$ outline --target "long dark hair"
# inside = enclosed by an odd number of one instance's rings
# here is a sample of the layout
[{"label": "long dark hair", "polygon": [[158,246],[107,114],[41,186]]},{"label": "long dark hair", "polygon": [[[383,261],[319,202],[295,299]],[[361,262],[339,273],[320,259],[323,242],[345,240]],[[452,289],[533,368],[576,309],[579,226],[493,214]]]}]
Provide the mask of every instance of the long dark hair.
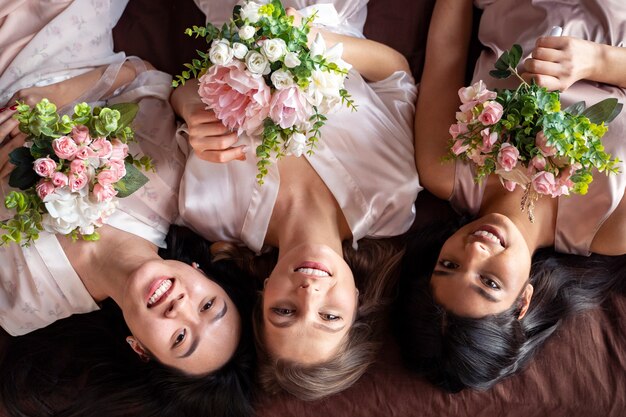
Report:
[{"label": "long dark hair", "polygon": [[159,251],[162,257],[189,263],[195,261],[216,282],[223,287],[240,312],[242,323],[241,339],[233,356],[221,369],[201,377],[192,377],[154,361],[142,362],[125,342],[125,337],[130,334],[119,309],[112,301],[104,303],[102,310],[84,315],[75,315],[32,333],[9,340],[4,359],[0,361],[0,398],[10,415],[17,416],[165,416],[247,416],[252,414],[251,399],[255,355],[251,332],[250,317],[255,295],[254,281],[243,274],[229,261],[210,262],[210,244],[185,228],[172,226],[167,239],[168,249]]},{"label": "long dark hair", "polygon": [[409,367],[425,376],[432,382],[449,391],[455,392],[467,387],[485,389],[522,368],[532,357],[547,338],[557,329],[564,319],[572,314],[600,305],[612,291],[624,291],[626,256],[613,257],[596,255],[588,257],[560,254],[551,249],[543,249],[534,253],[529,280],[535,289],[527,314],[519,320],[520,305],[516,302],[507,311],[477,319],[457,316],[446,310],[434,301],[430,285],[430,278],[443,242],[468,220],[466,218],[444,224],[434,224],[416,231],[410,240],[403,266],[396,312],[395,329],[404,359]]}]

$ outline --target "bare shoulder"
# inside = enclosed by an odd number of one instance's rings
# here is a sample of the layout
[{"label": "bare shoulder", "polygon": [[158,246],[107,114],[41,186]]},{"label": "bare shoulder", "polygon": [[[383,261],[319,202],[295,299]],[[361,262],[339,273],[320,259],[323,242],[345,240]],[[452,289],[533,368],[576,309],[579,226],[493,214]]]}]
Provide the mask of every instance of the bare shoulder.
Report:
[{"label": "bare shoulder", "polygon": [[614,256],[626,254],[626,196],[624,196],[619,205],[599,229],[591,244],[591,251],[595,253]]}]

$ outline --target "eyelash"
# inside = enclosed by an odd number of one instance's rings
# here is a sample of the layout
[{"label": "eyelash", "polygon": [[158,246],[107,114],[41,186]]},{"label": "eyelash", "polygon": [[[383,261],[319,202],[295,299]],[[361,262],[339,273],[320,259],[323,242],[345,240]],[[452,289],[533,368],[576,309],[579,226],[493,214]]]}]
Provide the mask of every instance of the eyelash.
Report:
[{"label": "eyelash", "polygon": [[342,317],[327,313],[320,313],[320,317],[325,321],[335,321],[342,320]]},{"label": "eyelash", "polygon": [[203,312],[209,310],[213,305],[215,301],[215,298],[214,298],[210,300],[203,305],[200,311]]},{"label": "eyelash", "polygon": [[447,269],[456,269],[460,266],[459,265],[453,262],[444,259],[439,261],[439,265]]},{"label": "eyelash", "polygon": [[484,277],[481,276],[480,279],[483,284],[489,288],[495,290],[500,290],[501,288],[499,284],[495,281],[491,279]]},{"label": "eyelash", "polygon": [[173,347],[175,347],[179,345],[184,341],[186,334],[186,329],[183,329],[177,336],[173,345]]},{"label": "eyelash", "polygon": [[295,311],[296,310],[285,308],[272,308],[271,311],[279,315],[287,317],[293,315],[293,314]]}]

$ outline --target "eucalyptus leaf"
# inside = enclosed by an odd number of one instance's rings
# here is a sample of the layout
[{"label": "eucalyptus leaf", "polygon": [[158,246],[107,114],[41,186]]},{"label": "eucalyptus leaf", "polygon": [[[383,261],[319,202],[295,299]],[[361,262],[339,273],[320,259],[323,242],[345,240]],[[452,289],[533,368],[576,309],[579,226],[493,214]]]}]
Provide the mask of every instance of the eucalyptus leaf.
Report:
[{"label": "eucalyptus leaf", "polygon": [[585,116],[593,123],[599,124],[603,122],[608,120],[614,113],[619,104],[616,98],[608,98],[589,107],[581,113]]},{"label": "eucalyptus leaf", "polygon": [[115,184],[115,188],[118,192],[117,197],[122,198],[126,197],[130,195],[146,184],[149,180],[142,172],[133,165],[125,161],[126,175]]}]

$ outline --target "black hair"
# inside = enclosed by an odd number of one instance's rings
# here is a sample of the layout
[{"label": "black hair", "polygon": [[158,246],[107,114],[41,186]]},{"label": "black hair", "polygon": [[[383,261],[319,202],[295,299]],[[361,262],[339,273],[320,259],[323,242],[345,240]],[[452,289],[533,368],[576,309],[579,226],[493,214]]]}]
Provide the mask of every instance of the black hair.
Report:
[{"label": "black hair", "polygon": [[222,286],[239,310],[242,321],[241,339],[232,357],[222,368],[203,376],[189,376],[155,361],[143,362],[126,344],[125,339],[130,333],[117,306],[110,300],[104,303],[101,310],[92,313],[72,316],[39,330],[20,337],[8,339],[4,357],[0,359],[0,399],[11,416],[81,416],[185,416],[194,417],[202,415],[229,416],[247,416],[252,414],[251,400],[255,355],[251,332],[250,317],[255,295],[254,282],[228,261],[210,262],[210,243],[182,227],[172,226],[167,239],[168,249],[159,251],[163,259],[176,259],[190,264],[193,260],[217,283]]},{"label": "black hair", "polygon": [[529,280],[535,289],[527,313],[522,319],[518,319],[521,308],[519,300],[503,312],[477,319],[457,316],[446,310],[434,301],[430,283],[430,278],[445,240],[469,219],[461,219],[442,224],[432,224],[414,232],[410,239],[402,269],[398,302],[396,308],[395,332],[406,364],[435,384],[451,392],[456,392],[466,388],[487,389],[500,380],[523,368],[546,340],[569,315],[601,305],[612,291],[624,291],[626,256],[615,257],[596,255],[588,257],[560,254],[551,249],[538,250],[533,257]]}]

